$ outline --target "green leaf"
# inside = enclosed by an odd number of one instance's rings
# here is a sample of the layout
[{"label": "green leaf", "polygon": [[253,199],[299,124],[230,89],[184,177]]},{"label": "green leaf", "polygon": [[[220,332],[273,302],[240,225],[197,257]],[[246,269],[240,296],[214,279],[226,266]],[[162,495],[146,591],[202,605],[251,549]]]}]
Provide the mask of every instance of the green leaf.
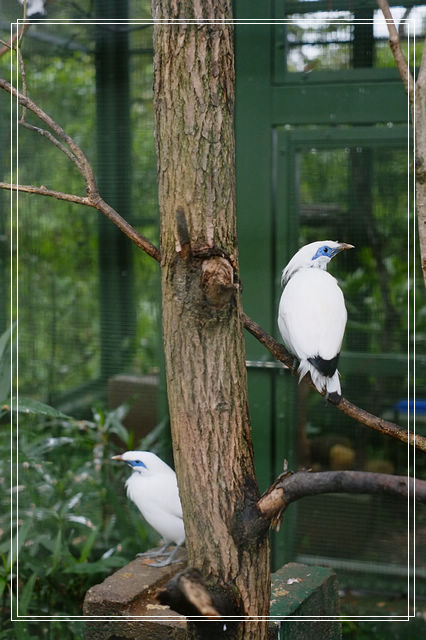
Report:
[{"label": "green leaf", "polygon": [[120,405],[113,410],[108,412],[106,416],[105,423],[105,429],[109,429],[111,424],[118,422],[121,423],[128,413],[130,408],[130,403],[124,403]]},{"label": "green leaf", "polygon": [[8,557],[7,565],[10,572],[16,561],[17,556],[21,548],[25,542],[32,525],[31,520],[27,520],[18,530],[18,541],[16,544],[16,535],[12,540],[11,546]]},{"label": "green leaf", "polygon": [[108,429],[109,433],[113,433],[117,435],[123,443],[127,446],[129,441],[129,434],[127,430],[120,422],[116,421],[112,421],[110,424]]},{"label": "green leaf", "polygon": [[6,634],[2,636],[8,640],[12,637],[18,640],[32,640],[28,628],[28,624],[25,622],[13,622],[13,629],[11,633],[10,630],[6,630]]},{"label": "green leaf", "polygon": [[86,562],[78,563],[65,569],[63,573],[78,574],[89,574],[104,573],[112,568],[118,567],[122,567],[126,561],[123,557],[117,556],[113,556],[107,559],[103,559],[93,562]]},{"label": "green leaf", "polygon": [[27,581],[20,597],[18,601],[18,611],[19,615],[26,615],[28,610],[29,603],[30,603],[34,588],[35,582],[37,578],[37,574],[33,573]]},{"label": "green leaf", "polygon": [[10,342],[10,338],[12,329],[14,327],[9,327],[0,337],[0,361],[3,357],[5,353]]},{"label": "green leaf", "polygon": [[156,442],[159,440],[164,439],[164,434],[166,433],[169,426],[169,418],[170,417],[166,416],[143,438],[140,445],[142,450],[151,450]]},{"label": "green leaf", "polygon": [[4,578],[0,576],[0,599],[2,599],[3,593],[5,589],[7,584],[7,580]]},{"label": "green leaf", "polygon": [[60,531],[59,529],[55,540],[55,541],[52,558],[52,570],[54,571],[56,568],[61,555],[62,535],[61,529]]},{"label": "green leaf", "polygon": [[84,545],[80,555],[79,562],[86,562],[95,541],[98,534],[98,532],[97,528],[94,528],[90,533]]},{"label": "green leaf", "polygon": [[54,408],[31,398],[20,396],[19,397],[17,402],[15,397],[12,398],[11,407],[12,410],[27,414],[40,415],[55,418],[70,419],[70,417]]},{"label": "green leaf", "polygon": [[10,340],[12,328],[10,326],[0,337],[0,404],[4,403],[6,399],[10,396],[11,386]]}]

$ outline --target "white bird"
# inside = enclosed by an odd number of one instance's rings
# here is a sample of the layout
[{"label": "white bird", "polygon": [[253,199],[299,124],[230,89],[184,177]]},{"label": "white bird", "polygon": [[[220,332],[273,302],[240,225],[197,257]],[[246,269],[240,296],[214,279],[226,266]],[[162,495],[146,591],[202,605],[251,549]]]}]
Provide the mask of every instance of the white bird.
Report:
[{"label": "white bird", "polygon": [[347,319],[347,314],[343,294],[334,277],[327,273],[327,264],[340,251],[353,248],[353,245],[326,240],[311,243],[301,248],[293,257],[283,270],[281,282],[284,288],[279,305],[278,322],[279,329],[286,347],[300,362],[298,367],[299,381],[309,372],[315,386],[319,392],[326,391],[326,397],[335,402],[339,402],[341,395],[341,388],[337,366]]},{"label": "white bird", "polygon": [[[42,18],[46,14],[45,7],[45,0],[27,0],[26,13],[27,18]],[[24,0],[18,0],[21,5],[24,5]]]},{"label": "white bird", "polygon": [[126,482],[127,495],[129,499],[133,501],[145,519],[160,535],[165,543],[160,550],[137,555],[154,556],[165,555],[165,550],[173,541],[176,546],[164,561],[151,564],[151,566],[166,566],[174,560],[177,551],[185,540],[185,534],[182,510],[175,473],[169,466],[153,453],[148,451],[128,451],[120,455],[113,456],[112,460],[119,460],[125,462],[131,467],[133,472]]}]

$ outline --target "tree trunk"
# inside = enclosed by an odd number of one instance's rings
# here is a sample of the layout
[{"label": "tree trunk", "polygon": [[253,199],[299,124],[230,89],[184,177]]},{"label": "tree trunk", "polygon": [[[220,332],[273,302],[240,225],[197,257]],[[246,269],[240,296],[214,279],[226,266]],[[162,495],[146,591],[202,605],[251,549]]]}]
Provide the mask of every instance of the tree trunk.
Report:
[{"label": "tree trunk", "polygon": [[426,49],[422,57],[421,65],[416,85],[415,116],[415,165],[416,187],[416,204],[418,219],[419,241],[420,247],[421,263],[425,285],[426,285]]},{"label": "tree trunk", "polygon": [[[237,597],[242,616],[267,616],[269,611],[270,581],[267,527],[260,530],[255,527],[249,537],[244,533],[246,520],[259,518],[255,505],[259,497],[255,476],[248,407],[243,328],[238,280],[235,202],[234,136],[233,132],[234,78],[233,29],[231,24],[202,24],[202,19],[211,18],[229,20],[231,16],[231,0],[153,0],[153,19],[198,18],[198,24],[156,24],[154,28],[154,101],[161,224],[163,331],[168,395],[174,455],[187,535],[188,564],[198,569],[210,584],[231,588]],[[266,622],[246,622],[238,627],[234,637],[266,639]]]}]

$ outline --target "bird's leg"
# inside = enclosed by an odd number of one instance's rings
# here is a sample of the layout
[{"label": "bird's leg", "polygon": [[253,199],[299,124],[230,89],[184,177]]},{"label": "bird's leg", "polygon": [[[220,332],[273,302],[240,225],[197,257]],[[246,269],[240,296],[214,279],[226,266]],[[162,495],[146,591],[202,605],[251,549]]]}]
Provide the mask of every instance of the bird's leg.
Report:
[{"label": "bird's leg", "polygon": [[180,544],[175,546],[175,547],[168,556],[168,557],[161,561],[153,563],[150,563],[150,566],[158,567],[162,567],[181,561],[178,559],[176,560],[174,559],[177,553],[181,546],[181,544]]},{"label": "bird's leg", "polygon": [[137,554],[137,557],[149,557],[147,558],[153,557],[157,557],[165,554],[166,551],[169,546],[169,543],[165,543],[160,549],[154,550],[149,551]]}]

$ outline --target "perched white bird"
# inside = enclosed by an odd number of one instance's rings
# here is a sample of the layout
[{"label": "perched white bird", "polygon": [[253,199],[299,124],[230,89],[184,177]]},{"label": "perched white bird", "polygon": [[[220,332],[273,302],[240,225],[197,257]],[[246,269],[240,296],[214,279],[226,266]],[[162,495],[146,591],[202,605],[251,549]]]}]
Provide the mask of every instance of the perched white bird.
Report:
[{"label": "perched white bird", "polygon": [[279,306],[278,321],[279,329],[286,347],[300,362],[298,370],[300,380],[309,372],[315,386],[320,392],[325,391],[327,397],[336,402],[341,398],[341,388],[337,366],[346,324],[347,316],[343,294],[335,278],[326,271],[329,260],[342,250],[353,248],[353,245],[326,240],[311,243],[301,248],[293,257],[283,271],[281,282],[284,287]]},{"label": "perched white bird", "polygon": [[[41,18],[46,14],[45,7],[45,0],[27,0],[26,13],[27,18]],[[21,5],[24,5],[24,0],[18,0]]]},{"label": "perched white bird", "polygon": [[166,566],[172,562],[178,549],[185,542],[185,534],[182,510],[175,473],[169,466],[153,453],[148,451],[128,451],[120,455],[113,456],[112,460],[119,460],[125,462],[131,467],[133,472],[126,482],[127,495],[135,504],[145,519],[160,535],[163,539],[165,544],[160,550],[138,555],[154,556],[165,555],[165,550],[173,541],[176,546],[164,561],[155,563],[150,566]]}]

